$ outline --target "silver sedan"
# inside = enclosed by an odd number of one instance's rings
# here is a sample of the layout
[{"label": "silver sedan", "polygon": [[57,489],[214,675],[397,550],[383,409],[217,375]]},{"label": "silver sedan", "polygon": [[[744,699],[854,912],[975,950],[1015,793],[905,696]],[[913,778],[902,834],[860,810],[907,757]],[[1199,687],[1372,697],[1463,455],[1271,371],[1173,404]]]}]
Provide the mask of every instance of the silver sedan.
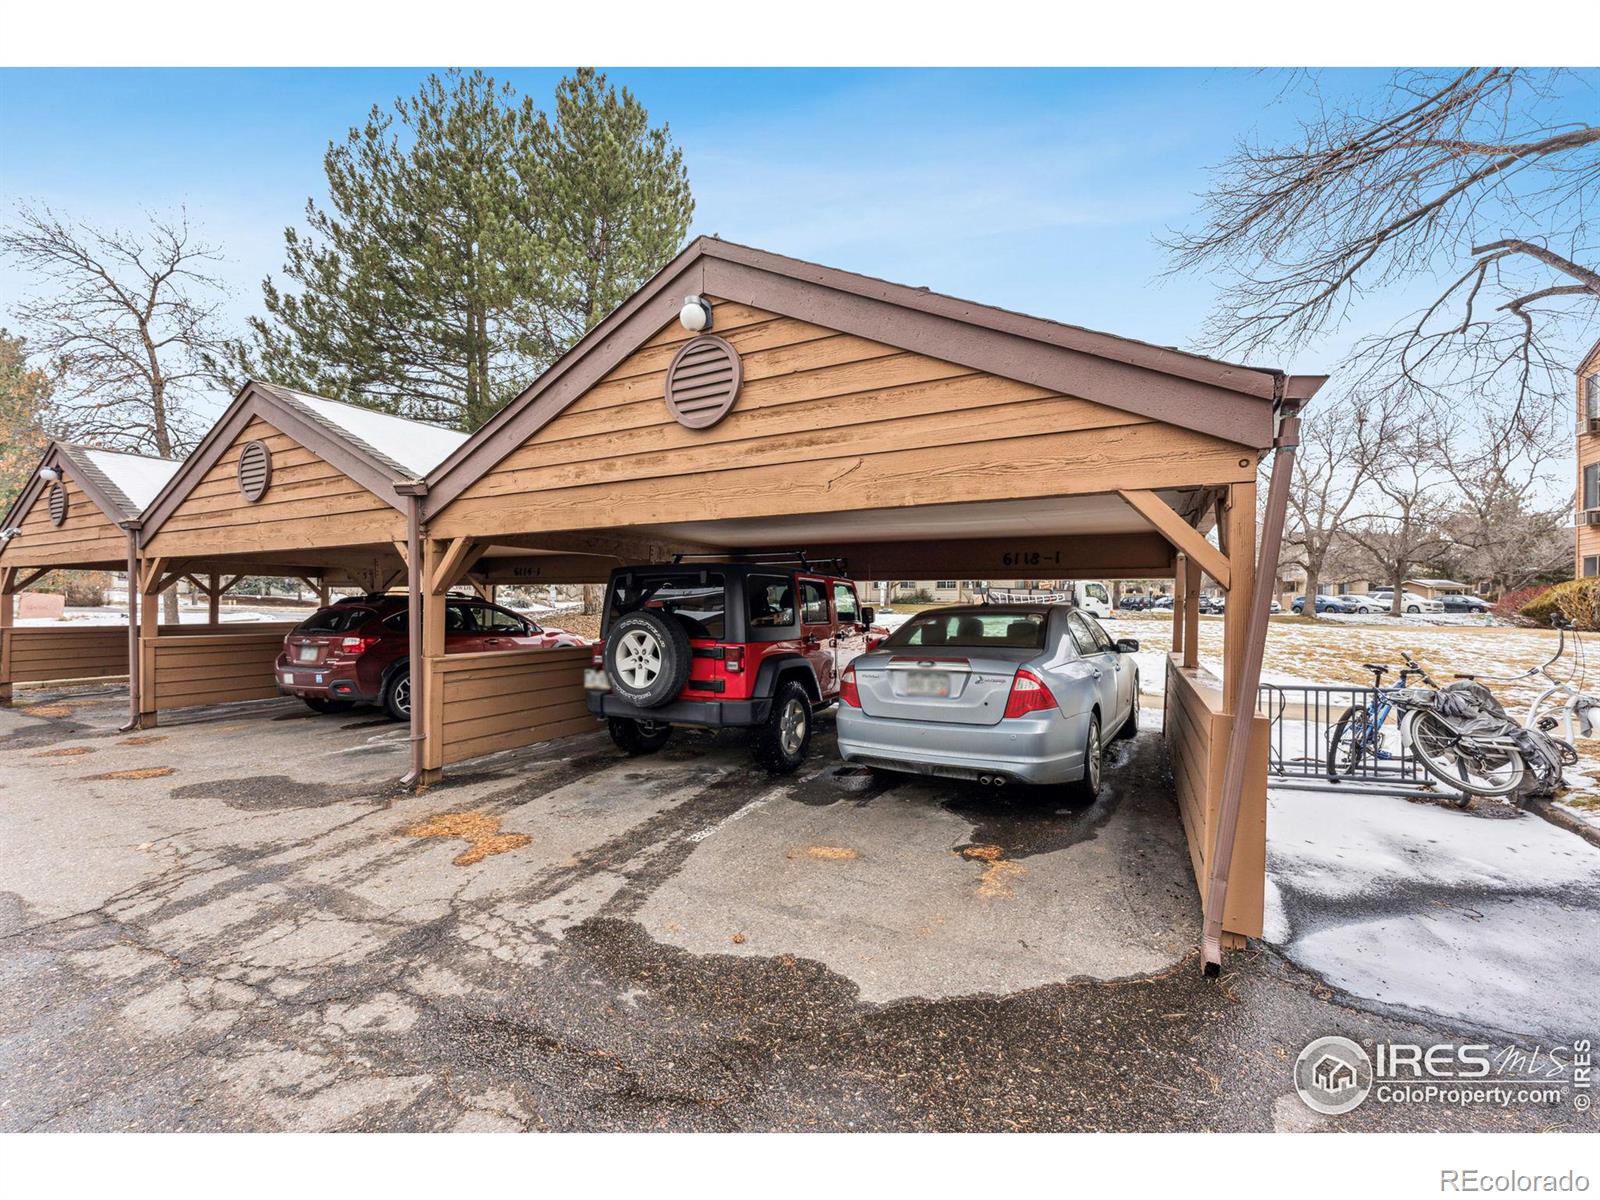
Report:
[{"label": "silver sedan", "polygon": [[1138,727],[1137,641],[1111,639],[1094,618],[1069,605],[1006,605],[939,609],[921,614],[901,626],[872,652],[855,659],[842,678],[837,723],[839,749],[845,761],[883,769],[976,780],[983,783],[1069,784],[1086,797],[1098,792],[1105,737],[1132,735]]}]

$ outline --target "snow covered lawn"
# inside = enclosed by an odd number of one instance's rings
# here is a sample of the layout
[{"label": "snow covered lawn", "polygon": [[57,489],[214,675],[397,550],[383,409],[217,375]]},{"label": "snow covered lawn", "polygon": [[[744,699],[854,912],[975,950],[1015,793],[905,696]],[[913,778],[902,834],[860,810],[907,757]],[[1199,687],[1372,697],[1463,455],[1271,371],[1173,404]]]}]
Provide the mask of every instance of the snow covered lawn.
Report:
[{"label": "snow covered lawn", "polygon": [[1499,1031],[1559,1038],[1593,1031],[1600,984],[1600,848],[1531,814],[1495,819],[1399,798],[1273,789],[1269,796],[1266,940],[1280,947],[1288,958],[1349,993],[1382,1003],[1457,1017]]}]

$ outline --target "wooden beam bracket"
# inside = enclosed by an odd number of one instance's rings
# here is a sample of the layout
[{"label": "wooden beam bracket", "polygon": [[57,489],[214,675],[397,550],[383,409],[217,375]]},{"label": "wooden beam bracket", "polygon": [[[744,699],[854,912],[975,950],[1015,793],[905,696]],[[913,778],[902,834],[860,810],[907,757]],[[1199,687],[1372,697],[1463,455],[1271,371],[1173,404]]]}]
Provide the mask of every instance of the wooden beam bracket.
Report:
[{"label": "wooden beam bracket", "polygon": [[1185,554],[1221,587],[1226,590],[1231,587],[1232,572],[1226,557],[1154,492],[1142,490],[1119,490],[1118,495],[1148,521],[1179,551]]}]

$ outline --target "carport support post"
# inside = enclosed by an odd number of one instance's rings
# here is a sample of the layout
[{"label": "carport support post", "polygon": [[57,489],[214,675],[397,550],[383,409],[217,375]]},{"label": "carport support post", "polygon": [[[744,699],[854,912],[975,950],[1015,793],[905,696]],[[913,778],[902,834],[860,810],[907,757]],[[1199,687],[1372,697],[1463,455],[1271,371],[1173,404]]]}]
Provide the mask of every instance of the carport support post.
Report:
[{"label": "carport support post", "polygon": [[1183,636],[1182,665],[1186,668],[1196,668],[1198,664],[1199,605],[1201,581],[1200,565],[1186,555],[1184,561],[1183,610]]},{"label": "carport support post", "polygon": [[1225,539],[1231,575],[1224,612],[1223,687],[1224,712],[1253,711],[1253,702],[1238,707],[1237,684],[1244,659],[1246,632],[1254,596],[1256,512],[1256,484],[1252,482],[1231,484],[1223,516],[1226,522]]},{"label": "carport support post", "polygon": [[153,672],[154,643],[159,634],[160,604],[160,583],[165,564],[163,559],[141,560],[138,564],[137,586],[140,592],[137,607],[139,626],[139,652],[140,663],[138,695],[138,726],[148,728],[158,724]]},{"label": "carport support post", "polygon": [[0,703],[9,704],[13,698],[12,672],[10,659],[12,651],[10,631],[14,627],[15,615],[15,585],[17,568],[3,566],[0,570]]},{"label": "carport support post", "polygon": [[[1231,707],[1232,719],[1229,732],[1216,834],[1208,861],[1202,952],[1205,973],[1214,975],[1220,971],[1222,929],[1234,844],[1238,829],[1252,725],[1270,611],[1271,581],[1280,550],[1299,430],[1298,417],[1285,416],[1279,429],[1259,552],[1260,568],[1254,576],[1259,583],[1246,593],[1236,589],[1230,596],[1228,609],[1248,603],[1247,625],[1243,632],[1242,660],[1238,665],[1231,694],[1224,692],[1224,703]],[[1254,484],[1250,486],[1250,526],[1254,530]],[[1238,542],[1230,542],[1231,549],[1238,554]]]},{"label": "carport support post", "polygon": [[[427,577],[424,555],[423,505],[427,490],[426,483],[419,480],[397,485],[396,491],[407,498],[407,538],[403,549],[407,571],[408,597],[408,666],[411,703],[409,723],[410,766],[403,782],[409,786],[426,781],[426,714],[422,696],[426,665],[422,651],[425,626],[423,600]],[[327,585],[324,575],[321,579],[321,604],[326,607]]]},{"label": "carport support post", "polygon": [[139,559],[138,554],[139,522],[133,521],[122,524],[127,536],[127,579],[129,694],[129,719],[123,730],[138,729],[140,722],[140,678],[141,658],[139,612]]},{"label": "carport support post", "polygon": [[1186,580],[1188,556],[1180,552],[1175,556],[1174,571],[1174,598],[1172,618],[1172,653],[1177,654],[1183,650],[1184,642],[1184,628],[1183,624],[1185,612]]},{"label": "carport support post", "polygon": [[220,621],[221,578],[217,573],[213,573],[208,576],[207,586],[208,608],[208,624],[217,625]]}]

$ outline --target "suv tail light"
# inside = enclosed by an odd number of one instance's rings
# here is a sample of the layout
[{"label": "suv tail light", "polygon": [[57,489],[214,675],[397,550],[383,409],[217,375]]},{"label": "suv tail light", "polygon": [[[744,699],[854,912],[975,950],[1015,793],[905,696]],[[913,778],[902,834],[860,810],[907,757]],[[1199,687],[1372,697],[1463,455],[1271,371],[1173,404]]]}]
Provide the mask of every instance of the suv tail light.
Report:
[{"label": "suv tail light", "polygon": [[382,640],[376,636],[359,636],[357,637],[343,637],[339,643],[339,649],[344,652],[357,655],[361,654]]},{"label": "suv tail light", "polygon": [[1056,707],[1056,700],[1046,684],[1028,669],[1019,669],[1014,679],[1003,718],[1016,718],[1025,716],[1031,713]]},{"label": "suv tail light", "polygon": [[841,677],[839,698],[841,703],[857,709],[862,707],[860,700],[857,684],[855,667],[853,663],[848,666]]}]

